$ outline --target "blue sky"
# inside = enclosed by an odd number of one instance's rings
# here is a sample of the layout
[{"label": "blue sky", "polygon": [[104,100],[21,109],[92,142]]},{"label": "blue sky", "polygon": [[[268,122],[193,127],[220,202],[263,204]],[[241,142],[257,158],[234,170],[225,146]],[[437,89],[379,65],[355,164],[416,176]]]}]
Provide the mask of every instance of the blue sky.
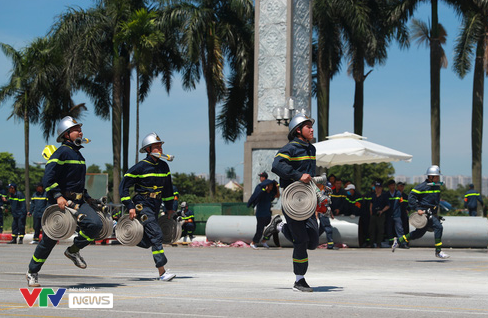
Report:
[{"label": "blue sky", "polygon": [[[429,49],[412,44],[408,50],[399,50],[394,44],[389,50],[387,64],[375,67],[365,82],[364,128],[363,133],[369,140],[413,155],[412,163],[399,162],[393,164],[397,174],[410,176],[423,174],[430,163],[430,108]],[[141,106],[141,137],[154,130],[164,141],[163,152],[177,156],[170,166],[173,172],[208,173],[208,135],[207,102],[204,81],[192,92],[182,90],[180,80],[176,76],[169,96],[156,80],[149,97]],[[447,30],[448,40],[445,49],[450,66],[441,72],[441,169],[444,175],[471,175],[471,127],[472,71],[461,81],[452,70],[453,46],[458,33],[459,20],[449,8],[440,3],[439,11],[440,21]],[[26,46],[36,37],[45,36],[56,16],[71,6],[89,7],[94,3],[90,0],[19,0],[15,1],[3,1],[0,13],[0,42],[7,43],[18,49]],[[92,104],[82,93],[73,97],[76,103],[87,103],[88,111],[82,120],[85,137],[93,140],[82,150],[88,165],[96,164],[102,167],[112,161],[111,122],[95,117]],[[354,80],[346,74],[346,67],[343,63],[342,74],[334,78],[331,85],[330,135],[353,130],[353,116]],[[2,140],[0,152],[12,152],[18,163],[24,163],[24,148],[23,123],[8,118],[11,104],[5,102],[0,109],[0,133]],[[227,144],[220,138],[217,130],[217,173],[224,173],[226,168],[234,166],[242,181],[245,137],[232,144]],[[39,127],[31,125],[30,142],[30,161],[42,161],[41,152],[46,144],[56,144],[54,136],[45,142]],[[0,86],[8,81],[11,62],[0,52]],[[135,162],[135,120],[131,122],[130,165]],[[416,13],[418,20],[429,21],[430,7],[423,4]],[[483,150],[488,149],[488,128],[484,125]],[[488,175],[486,154],[483,158],[483,176]],[[316,103],[313,99],[312,116],[316,117]],[[133,114],[135,119],[135,91],[133,93]],[[488,116],[485,111],[484,122]]]}]

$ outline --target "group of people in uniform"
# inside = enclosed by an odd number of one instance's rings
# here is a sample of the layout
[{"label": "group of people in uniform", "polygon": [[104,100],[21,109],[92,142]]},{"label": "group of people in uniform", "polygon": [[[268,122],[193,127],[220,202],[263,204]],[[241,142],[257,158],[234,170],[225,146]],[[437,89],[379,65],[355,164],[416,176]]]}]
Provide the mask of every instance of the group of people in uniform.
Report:
[{"label": "group of people in uniform", "polygon": [[[85,218],[78,223],[78,234],[71,245],[63,253],[79,268],[84,269],[88,266],[79,252],[96,239],[102,224],[93,207],[98,201],[91,198],[85,188],[85,179],[86,169],[85,160],[80,152],[83,147],[77,140],[83,137],[82,124],[67,116],[61,120],[57,132],[58,136],[57,140],[61,145],[48,160],[42,182],[36,193],[40,202],[46,201],[50,204],[57,204],[62,211],[70,204],[78,204],[80,213],[85,214]],[[171,218],[174,212],[174,189],[168,164],[161,160],[163,142],[156,133],[149,133],[143,140],[139,151],[146,154],[146,158],[137,163],[127,171],[120,185],[121,201],[129,212],[129,217],[134,220],[143,214],[148,217],[143,221],[144,235],[138,246],[144,248],[151,248],[154,261],[161,281],[171,281],[176,275],[165,269],[167,260],[163,247],[163,234],[157,222],[162,204],[165,208],[167,218]],[[297,220],[291,217],[283,210],[282,215],[270,215],[270,202],[279,195],[278,183],[267,180],[267,174],[261,174],[262,179],[248,205],[256,206],[259,211],[256,233],[253,239],[254,248],[259,243],[266,247],[266,240],[280,232],[293,244],[292,261],[295,278],[292,290],[304,292],[313,292],[305,279],[309,263],[308,251],[318,247],[320,234],[327,231],[325,216],[318,217],[314,214],[305,220]],[[283,190],[296,181],[310,183],[316,172],[316,150],[312,144],[314,120],[301,113],[292,118],[289,125],[288,142],[275,156],[272,166],[272,172],[279,176],[279,186]],[[408,198],[409,205],[419,214],[428,214],[428,221],[425,227],[393,239],[392,252],[403,243],[422,237],[428,229],[433,228],[435,235],[435,257],[444,258],[450,257],[442,251],[442,225],[439,220],[437,208],[440,200],[439,167],[433,166],[427,171],[428,178],[412,190]],[[31,258],[26,276],[29,287],[39,287],[38,274],[57,242],[47,235],[43,235]],[[187,205],[182,203],[183,211],[181,216],[185,221],[184,235],[192,239],[194,228],[193,212],[189,213]],[[11,204],[25,204],[24,197],[19,194],[12,197]],[[135,193],[132,197],[129,192],[133,187]],[[42,184],[46,191],[42,193]],[[16,190],[12,186],[13,196]],[[323,225],[319,226],[318,218]],[[41,198],[43,194],[47,200]]]}]

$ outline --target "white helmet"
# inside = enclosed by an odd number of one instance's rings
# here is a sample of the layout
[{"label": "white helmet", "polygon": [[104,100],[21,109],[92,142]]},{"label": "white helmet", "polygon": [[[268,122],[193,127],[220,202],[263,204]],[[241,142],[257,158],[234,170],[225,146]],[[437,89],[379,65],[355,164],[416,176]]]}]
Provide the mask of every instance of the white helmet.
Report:
[{"label": "white helmet", "polygon": [[289,129],[288,140],[293,140],[295,131],[299,128],[301,124],[307,121],[311,121],[313,125],[315,121],[315,120],[301,113],[299,113],[292,118],[289,124]]},{"label": "white helmet", "polygon": [[187,203],[186,202],[182,202],[181,204],[181,208],[186,208],[187,207]]},{"label": "white helmet", "polygon": [[139,151],[140,153],[144,153],[147,151],[144,149],[150,145],[157,143],[164,143],[159,137],[156,133],[152,132],[145,136],[143,140],[142,141],[142,146]]},{"label": "white helmet", "polygon": [[437,165],[432,165],[427,169],[426,174],[428,176],[439,176],[441,175],[439,166]]},{"label": "white helmet", "polygon": [[64,139],[64,133],[68,131],[71,128],[75,126],[80,126],[80,127],[84,124],[78,122],[70,116],[67,116],[62,119],[58,125],[57,132],[58,136],[56,140],[58,142],[62,142]]}]

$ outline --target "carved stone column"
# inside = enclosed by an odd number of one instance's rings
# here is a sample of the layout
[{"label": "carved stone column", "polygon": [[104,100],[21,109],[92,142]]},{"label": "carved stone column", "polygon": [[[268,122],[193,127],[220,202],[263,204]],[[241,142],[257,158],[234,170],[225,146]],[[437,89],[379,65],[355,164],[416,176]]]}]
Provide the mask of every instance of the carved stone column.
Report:
[{"label": "carved stone column", "polygon": [[311,105],[311,40],[312,36],[311,21],[311,0],[256,0],[255,19],[255,44],[254,113],[254,133],[248,137],[245,144],[244,173],[244,201],[248,200],[259,181],[258,174],[263,171],[268,172],[270,180],[279,178],[271,172],[271,166],[278,149],[288,142],[287,137],[288,127],[278,124],[273,115],[273,108],[285,106],[287,98],[291,96],[295,97],[295,108],[305,108],[310,115]]}]

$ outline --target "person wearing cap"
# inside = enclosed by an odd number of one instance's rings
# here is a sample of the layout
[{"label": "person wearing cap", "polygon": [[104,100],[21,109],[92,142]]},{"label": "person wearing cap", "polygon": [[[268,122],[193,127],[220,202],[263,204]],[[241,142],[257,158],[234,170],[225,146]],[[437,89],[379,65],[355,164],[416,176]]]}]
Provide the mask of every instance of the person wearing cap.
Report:
[{"label": "person wearing cap", "polygon": [[8,186],[8,194],[6,203],[10,205],[10,208],[13,219],[12,226],[12,239],[6,244],[16,244],[18,239],[18,244],[23,244],[23,240],[25,233],[25,228],[27,212],[26,207],[25,197],[22,192],[18,191],[16,183],[10,183]]},{"label": "person wearing cap", "polygon": [[483,208],[484,204],[482,199],[481,198],[481,194],[474,189],[474,184],[470,184],[469,186],[469,190],[465,193],[464,200],[464,208],[468,208],[470,217],[471,216],[477,216],[477,206],[478,200]]},{"label": "person wearing cap", "polygon": [[361,211],[363,204],[363,198],[360,192],[356,190],[356,188],[354,184],[350,183],[343,189],[346,193],[344,215],[352,217],[359,216],[361,215]]},{"label": "person wearing cap", "polygon": [[[167,163],[159,159],[163,155],[162,146],[163,142],[157,134],[153,132],[147,135],[143,138],[139,152],[147,154],[146,158],[140,161],[130,168],[124,176],[119,188],[121,200],[129,212],[130,219],[134,219],[140,215],[146,215],[148,219],[143,222],[144,232],[143,238],[137,246],[144,248],[151,248],[154,261],[159,273],[159,281],[171,281],[176,275],[168,272],[165,268],[167,261],[163,248],[163,233],[158,223],[160,207],[163,203],[164,205],[167,217],[171,218],[174,212],[173,208],[174,194],[171,175],[169,167]],[[142,205],[142,210],[136,213],[136,205]],[[131,198],[130,193],[131,186],[134,188],[134,194]]]},{"label": "person wearing cap", "polygon": [[[284,189],[294,182],[299,181],[306,183],[310,183],[316,171],[316,148],[310,143],[313,139],[313,128],[314,120],[302,114],[297,114],[290,120],[288,138],[289,142],[279,150],[274,159],[272,166],[272,171],[280,177],[280,186]],[[318,246],[319,240],[319,231],[318,224],[315,213],[307,219],[301,221],[295,220],[290,217],[283,211],[283,215],[286,221],[286,224],[281,223],[282,218],[278,215],[273,217],[270,223],[265,229],[263,235],[269,237],[275,233],[281,231],[288,240],[293,243],[293,254],[292,258],[294,275],[296,275],[295,282],[293,288],[294,291],[308,292],[314,291],[307,283],[304,277],[308,268],[308,256],[307,249],[313,250]]]},{"label": "person wearing cap", "polygon": [[[408,196],[404,191],[405,187],[405,183],[401,181],[397,183],[397,189],[400,193],[401,197],[400,201],[401,215],[401,219],[403,231],[403,233],[408,233],[409,231],[409,212],[410,210],[408,204]],[[403,247],[408,248],[408,243],[405,243]]]},{"label": "person wearing cap", "polygon": [[3,216],[5,207],[4,206],[6,203],[7,199],[7,195],[4,189],[3,188],[3,183],[1,179],[0,182],[0,233],[3,233]]},{"label": "person wearing cap", "polygon": [[[84,269],[88,266],[79,251],[92,243],[98,236],[102,227],[102,223],[97,213],[91,206],[95,201],[89,195],[85,188],[86,166],[85,159],[80,151],[84,147],[80,145],[83,138],[82,125],[70,116],[66,116],[60,122],[57,129],[57,142],[61,142],[61,146],[48,158],[42,182],[46,191],[49,205],[56,204],[62,212],[69,205],[78,206],[79,213],[86,216],[76,224],[78,234],[74,239],[72,245],[65,249],[64,255],[73,262],[75,266]],[[39,287],[38,274],[57,242],[43,232],[42,238],[36,248],[29,264],[29,268],[26,276],[29,287]]]},{"label": "person wearing cap", "polygon": [[389,208],[386,212],[386,231],[390,246],[392,245],[395,237],[403,236],[403,227],[401,219],[401,194],[396,188],[396,182],[392,179],[387,182],[388,192],[387,190],[387,195],[389,202]]},{"label": "person wearing cap", "polygon": [[263,172],[258,175],[260,179],[260,183],[256,187],[253,193],[247,203],[247,207],[251,207],[255,208],[256,224],[256,231],[250,245],[252,249],[257,249],[257,245],[260,241],[264,248],[269,248],[268,244],[265,242],[271,238],[263,235],[264,228],[270,223],[272,214],[271,211],[271,204],[274,199],[279,197],[279,192],[277,182],[272,180],[267,179],[269,175],[265,172]]},{"label": "person wearing cap", "polygon": [[187,241],[187,237],[188,235],[191,242],[194,238],[193,234],[194,232],[196,227],[194,214],[192,210],[189,210],[189,206],[188,206],[187,202],[182,202],[181,205],[181,210],[179,214],[184,222],[182,226],[182,233],[183,241],[185,242]]},{"label": "person wearing cap", "polygon": [[443,227],[439,219],[438,214],[440,198],[440,188],[441,184],[440,179],[441,174],[439,166],[433,165],[428,168],[426,173],[427,179],[413,188],[408,197],[408,200],[410,208],[420,215],[426,215],[428,219],[427,223],[423,228],[417,229],[401,237],[397,238],[395,237],[392,247],[392,252],[401,245],[399,244],[421,238],[428,230],[433,229],[435,241],[435,257],[443,259],[449,258],[450,256],[442,251],[442,237]]},{"label": "person wearing cap", "polygon": [[374,182],[375,191],[371,198],[370,207],[370,224],[369,231],[371,243],[373,247],[381,248],[381,242],[383,241],[385,222],[385,211],[389,210],[389,205],[388,198],[383,190],[382,183],[380,180]]},{"label": "person wearing cap", "polygon": [[30,209],[28,216],[33,216],[34,237],[30,244],[38,244],[41,230],[41,222],[42,216],[44,212],[48,205],[48,201],[47,194],[44,190],[43,184],[39,182],[36,186],[36,191],[31,198]]}]

